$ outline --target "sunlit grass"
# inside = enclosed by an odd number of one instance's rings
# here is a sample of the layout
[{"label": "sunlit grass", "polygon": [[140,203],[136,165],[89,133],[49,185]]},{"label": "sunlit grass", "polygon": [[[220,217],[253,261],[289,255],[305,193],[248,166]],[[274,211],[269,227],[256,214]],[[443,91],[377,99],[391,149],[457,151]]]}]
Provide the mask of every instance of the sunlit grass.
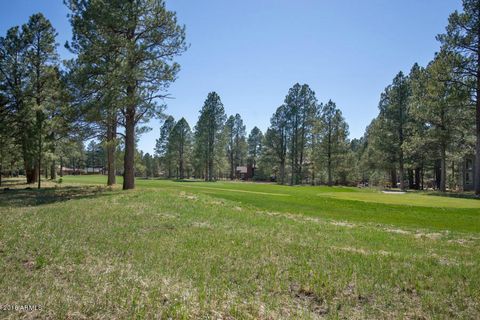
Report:
[{"label": "sunlit grass", "polygon": [[[480,295],[480,256],[479,209],[463,207],[465,202],[476,200],[443,198],[419,194],[407,194],[410,203],[388,204],[388,195],[351,188],[305,187],[286,187],[269,184],[181,182],[154,180],[137,180],[138,189],[126,192],[102,187],[106,177],[91,176],[87,177],[64,177],[62,185],[51,183],[48,190],[11,190],[0,193],[0,286],[0,302],[14,304],[41,304],[42,311],[27,314],[7,312],[0,315],[14,319],[23,316],[35,318],[281,318],[478,318]],[[445,207],[438,206],[439,200],[446,201]],[[98,185],[89,187],[85,183]]]}]

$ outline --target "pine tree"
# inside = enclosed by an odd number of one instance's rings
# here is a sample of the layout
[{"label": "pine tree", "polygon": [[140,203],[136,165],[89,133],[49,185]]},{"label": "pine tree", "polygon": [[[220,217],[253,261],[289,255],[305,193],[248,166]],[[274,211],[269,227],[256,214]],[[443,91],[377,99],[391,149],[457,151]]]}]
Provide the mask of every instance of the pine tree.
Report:
[{"label": "pine tree", "polygon": [[446,192],[447,176],[446,168],[447,164],[447,153],[453,153],[457,150],[465,150],[460,142],[465,140],[463,136],[469,132],[469,127],[473,124],[469,119],[470,113],[468,102],[468,91],[455,80],[456,75],[453,67],[456,63],[457,57],[445,51],[441,51],[412,85],[412,106],[410,110],[411,116],[425,129],[420,132],[421,136],[416,135],[411,137],[412,144],[418,144],[423,151],[430,150],[434,159],[440,159],[440,183],[439,190]]},{"label": "pine tree", "polygon": [[225,124],[225,137],[227,141],[226,146],[227,156],[230,168],[230,178],[232,181],[235,177],[235,171],[237,166],[243,165],[246,153],[246,142],[245,138],[246,134],[246,128],[240,115],[238,113],[234,116],[230,116],[227,120]]},{"label": "pine tree", "polygon": [[437,38],[446,50],[457,53],[464,58],[456,65],[456,72],[462,76],[455,80],[471,92],[470,96],[472,104],[475,105],[475,126],[476,144],[475,151],[476,155],[475,166],[475,193],[480,196],[480,98],[480,59],[480,0],[462,0],[463,12],[456,11],[450,15],[448,24],[445,34],[438,35]]},{"label": "pine tree", "polygon": [[[123,189],[133,189],[135,185],[135,137],[137,125],[141,122],[147,121],[154,116],[158,116],[164,107],[156,102],[164,97],[170,83],[174,81],[180,68],[177,63],[172,62],[173,58],[182,53],[186,50],[185,37],[185,28],[178,25],[175,13],[167,10],[164,1],[141,0],[135,1],[112,0],[107,2],[103,1],[95,1],[69,0],[68,5],[72,13],[71,19],[74,30],[74,39],[83,39],[78,34],[92,35],[101,39],[95,42],[97,49],[103,51],[107,50],[119,52],[119,67],[116,71],[118,80],[125,95],[121,105],[121,112],[125,129],[124,175]],[[80,41],[77,46],[90,48],[89,44]]]},{"label": "pine tree", "polygon": [[173,158],[172,149],[170,146],[170,138],[173,130],[176,124],[174,119],[172,116],[168,116],[160,129],[160,137],[156,141],[155,154],[159,157],[161,165],[168,178],[171,178],[173,175],[173,167],[174,163]]},{"label": "pine tree", "polygon": [[286,172],[287,148],[288,140],[287,121],[287,108],[285,105],[281,105],[273,115],[270,121],[270,127],[267,131],[264,138],[265,156],[275,159],[278,165],[277,176],[277,181],[281,184],[285,184]]},{"label": "pine tree", "polygon": [[320,151],[320,161],[326,164],[327,176],[327,182],[330,187],[333,183],[334,173],[344,159],[342,158],[346,155],[347,149],[348,126],[343,117],[341,112],[333,101],[329,100],[322,108],[320,112],[320,121],[319,125],[320,139],[319,145]]},{"label": "pine tree", "polygon": [[257,167],[257,162],[260,157],[261,157],[262,149],[262,145],[264,137],[261,131],[258,127],[255,126],[251,131],[249,135],[247,140],[248,148],[248,161],[251,166],[252,166],[253,170],[253,177],[255,177],[255,171]]},{"label": "pine tree", "polygon": [[285,99],[286,112],[288,135],[288,148],[290,157],[291,175],[290,185],[302,183],[303,177],[303,173],[306,149],[309,142],[308,140],[311,135],[312,126],[317,106],[317,101],[314,91],[310,89],[308,85],[301,85],[297,83],[290,89],[288,94]]},{"label": "pine tree", "polygon": [[183,179],[186,177],[185,173],[188,172],[188,166],[190,162],[191,151],[192,147],[192,133],[189,125],[185,118],[181,118],[175,125],[172,130],[170,134],[169,142],[169,146],[176,162],[176,166],[178,170],[178,178]]},{"label": "pine tree", "polygon": [[27,183],[35,183],[38,176],[36,173],[38,164],[35,160],[36,153],[35,142],[35,113],[29,101],[29,94],[27,88],[29,71],[27,67],[27,55],[28,45],[20,28],[17,26],[11,28],[7,31],[6,36],[0,38],[0,64],[1,82],[0,86],[5,102],[6,107],[11,111],[13,125],[11,128],[14,133],[15,143],[20,146],[24,165],[25,174],[27,178]]},{"label": "pine tree", "polygon": [[57,45],[55,41],[56,32],[49,21],[40,13],[31,16],[28,22],[22,28],[24,39],[28,44],[25,61],[28,69],[28,89],[32,99],[33,107],[35,111],[35,127],[37,143],[38,188],[41,187],[40,171],[42,161],[44,141],[44,137],[46,132],[45,124],[49,116],[47,109],[47,105],[53,103],[52,99],[53,93],[52,88],[56,79],[55,68],[58,64],[58,56],[56,50]]},{"label": "pine tree", "polygon": [[215,176],[214,170],[216,159],[217,161],[222,148],[222,138],[226,117],[223,105],[217,93],[211,91],[208,95],[200,112],[199,119],[195,128],[195,138],[196,154],[201,165],[204,175],[206,181],[213,181]]}]

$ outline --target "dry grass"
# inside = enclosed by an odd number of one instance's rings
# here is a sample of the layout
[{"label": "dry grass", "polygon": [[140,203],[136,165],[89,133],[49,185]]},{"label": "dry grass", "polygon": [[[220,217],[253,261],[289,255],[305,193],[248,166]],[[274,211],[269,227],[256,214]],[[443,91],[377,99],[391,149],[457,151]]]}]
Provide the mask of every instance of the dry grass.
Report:
[{"label": "dry grass", "polygon": [[11,190],[0,194],[0,286],[0,301],[5,304],[40,304],[43,310],[31,312],[1,312],[0,316],[8,319],[25,318],[94,319],[116,318],[235,319],[320,319],[324,318],[373,319],[399,318],[410,319],[457,318],[480,318],[480,265],[480,238],[477,232],[430,229],[422,225],[416,227],[351,220],[346,216],[334,220],[297,211],[268,210],[264,208],[227,199],[220,191],[219,195],[178,188],[146,188],[125,192],[93,186],[69,185],[42,191],[30,190]]}]

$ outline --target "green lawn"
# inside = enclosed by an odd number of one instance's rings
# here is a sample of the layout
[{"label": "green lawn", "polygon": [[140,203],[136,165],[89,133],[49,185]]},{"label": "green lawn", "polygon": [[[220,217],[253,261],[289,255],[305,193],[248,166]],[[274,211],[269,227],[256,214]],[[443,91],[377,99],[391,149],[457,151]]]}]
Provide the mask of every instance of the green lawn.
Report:
[{"label": "green lawn", "polygon": [[355,188],[293,187],[264,184],[220,182],[214,183],[153,180],[137,180],[137,190],[125,192],[104,188],[105,176],[63,177],[63,183],[40,191],[17,189],[0,192],[0,304],[40,304],[43,310],[27,313],[0,310],[0,317],[13,318],[24,317],[85,319],[96,318],[200,318],[212,319],[345,318],[480,319],[480,201],[415,193],[393,195]]}]

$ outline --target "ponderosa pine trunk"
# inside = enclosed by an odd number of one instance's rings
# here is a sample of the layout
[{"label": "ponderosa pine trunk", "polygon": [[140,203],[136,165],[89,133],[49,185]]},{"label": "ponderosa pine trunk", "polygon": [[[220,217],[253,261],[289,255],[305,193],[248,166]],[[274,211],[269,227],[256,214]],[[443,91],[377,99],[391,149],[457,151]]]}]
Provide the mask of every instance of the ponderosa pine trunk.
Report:
[{"label": "ponderosa pine trunk", "polygon": [[282,185],[285,184],[285,160],[282,160],[280,164],[280,182]]},{"label": "ponderosa pine trunk", "polygon": [[230,165],[230,180],[234,180],[235,173],[234,162],[233,150],[232,151],[231,150],[229,155]]},{"label": "ponderosa pine trunk", "polygon": [[[135,106],[130,104],[127,108],[125,115],[125,143],[124,166],[124,173],[123,190],[134,189],[135,187],[134,164],[135,142]],[[130,94],[133,94],[133,88],[128,88],[127,91],[130,91]],[[133,97],[130,101],[134,101]]]},{"label": "ponderosa pine trunk", "polygon": [[31,184],[35,183],[37,178],[36,171],[36,167],[27,166],[26,164],[25,168],[25,172],[27,181],[27,184]]},{"label": "ponderosa pine trunk", "polygon": [[50,172],[50,176],[51,180],[55,180],[56,178],[56,164],[55,160],[52,160]]},{"label": "ponderosa pine trunk", "polygon": [[215,137],[215,132],[213,132],[213,125],[212,125],[209,133],[208,152],[207,164],[208,166],[208,181],[213,181],[214,159],[215,151],[214,147]]},{"label": "ponderosa pine trunk", "polygon": [[208,162],[208,181],[213,181],[213,159],[209,159]]},{"label": "ponderosa pine trunk", "polygon": [[179,163],[179,173],[180,179],[184,179],[184,148],[183,141],[184,137],[182,137],[182,141],[180,146]]},{"label": "ponderosa pine trunk", "polygon": [[115,154],[116,142],[115,144],[116,135],[117,121],[115,116],[113,116],[109,119],[109,123],[107,125],[107,185],[110,186],[116,184],[115,163]]},{"label": "ponderosa pine trunk", "polygon": [[42,137],[41,132],[42,128],[41,121],[39,126],[38,143],[38,156],[37,154],[38,160],[38,179],[37,184],[38,182],[37,188],[40,189],[41,187],[41,169],[42,151]]},{"label": "ponderosa pine trunk", "polygon": [[328,141],[327,154],[327,161],[328,179],[328,186],[332,186],[332,167],[331,169],[332,163],[332,155],[331,148],[332,142],[331,133],[332,129],[331,128],[331,124],[329,123]]},{"label": "ponderosa pine trunk", "polygon": [[36,168],[37,164],[35,163],[34,159],[31,154],[30,148],[34,148],[32,146],[28,145],[26,136],[23,140],[22,143],[22,151],[24,162],[24,168],[27,181],[27,184],[32,184],[37,182],[37,173]]},{"label": "ponderosa pine trunk", "polygon": [[399,172],[400,184],[400,188],[403,192],[405,190],[405,186],[404,175],[405,177],[404,164],[403,152],[400,148],[399,157]]},{"label": "ponderosa pine trunk", "polygon": [[315,184],[315,167],[313,167],[312,170],[311,181],[311,185],[314,186]]},{"label": "ponderosa pine trunk", "polygon": [[[476,134],[475,161],[474,184],[475,194],[480,197],[480,59],[480,41],[478,41],[477,46],[477,64],[476,87]],[[480,40],[480,27],[477,31],[478,33],[478,37]]]},{"label": "ponderosa pine trunk", "polygon": [[435,185],[435,189],[438,190],[440,189],[441,177],[441,160],[436,160],[435,163],[434,167]]},{"label": "ponderosa pine trunk", "polygon": [[412,169],[408,169],[407,171],[408,179],[408,188],[410,189],[414,189],[414,180],[413,175],[414,177],[413,171]]},{"label": "ponderosa pine trunk", "polygon": [[391,169],[390,174],[390,178],[391,186],[392,188],[396,188],[397,184],[397,172],[395,168],[393,169]]},{"label": "ponderosa pine trunk", "polygon": [[441,192],[446,192],[446,154],[445,147],[442,146],[440,164],[440,183],[439,188]]},{"label": "ponderosa pine trunk", "polygon": [[419,190],[420,188],[421,183],[420,180],[420,168],[416,168],[415,171],[415,189]]}]

